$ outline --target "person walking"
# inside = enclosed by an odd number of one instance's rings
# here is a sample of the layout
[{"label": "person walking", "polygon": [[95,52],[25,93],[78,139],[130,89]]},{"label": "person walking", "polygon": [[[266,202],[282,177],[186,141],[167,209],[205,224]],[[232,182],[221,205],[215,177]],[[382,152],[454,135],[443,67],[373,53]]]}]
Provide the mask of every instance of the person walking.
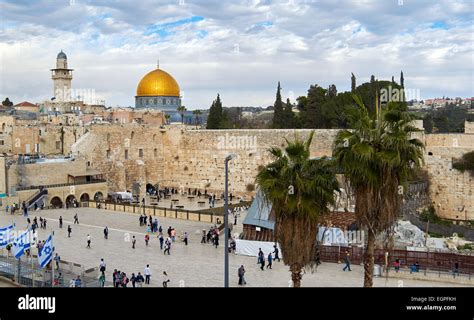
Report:
[{"label": "person walking", "polygon": [[276,246],[278,245],[274,245],[274,249],[273,253],[275,254],[274,259],[274,260],[278,260],[278,262],[280,262],[279,251],[278,247]]},{"label": "person walking", "polygon": [[63,219],[61,215],[59,218],[59,228],[62,228],[63,224]]},{"label": "person walking", "polygon": [[135,249],[136,239],[134,235],[132,238],[132,249]]},{"label": "person walking", "polygon": [[459,263],[457,260],[454,264],[453,275],[455,278],[456,274],[459,276]]},{"label": "person walking", "polygon": [[273,258],[271,253],[269,253],[267,258],[268,264],[266,268],[268,269],[272,269],[272,262]]},{"label": "person walking", "polygon": [[346,250],[345,252],[346,254],[344,258],[345,266],[343,269],[344,272],[347,268],[349,272],[350,271],[351,271],[350,265],[351,261],[350,260],[350,256],[349,251]]},{"label": "person walking", "polygon": [[72,230],[71,226],[69,224],[68,226],[68,230],[67,228],[68,233],[68,237],[70,238]]},{"label": "person walking", "polygon": [[75,223],[79,224],[78,216],[77,213],[74,215],[74,224],[77,224]]},{"label": "person walking", "polygon": [[245,270],[243,265],[241,265],[238,270],[238,279],[239,277],[238,285],[245,285],[246,283],[244,276],[245,274]]},{"label": "person walking", "polygon": [[103,276],[104,275],[105,275],[106,268],[106,264],[103,258],[101,258],[101,263],[100,261],[99,269]]},{"label": "person walking", "polygon": [[132,287],[134,288],[136,287],[135,282],[136,284],[137,279],[134,273],[133,272],[130,278],[131,284],[132,282]]},{"label": "person walking", "polygon": [[87,238],[87,244],[86,248],[91,248],[90,243],[91,245],[91,237],[88,233]]},{"label": "person walking", "polygon": [[74,286],[76,287],[80,287],[82,286],[82,282],[80,276],[78,275],[75,281]]},{"label": "person walking", "polygon": [[104,229],[103,234],[104,232],[104,239],[108,239],[108,237],[109,231],[107,225]]},{"label": "person walking", "polygon": [[56,265],[56,269],[59,270],[60,255],[59,257],[58,253],[56,253],[54,259]]},{"label": "person walking", "polygon": [[146,268],[144,270],[145,280],[145,284],[150,284],[151,271],[149,265],[147,264]]},{"label": "person walking", "polygon": [[163,270],[162,281],[163,279],[162,284],[163,288],[167,288],[167,284],[171,281],[170,280],[165,270],[164,272]]},{"label": "person walking", "polygon": [[188,244],[188,235],[186,231],[184,234],[184,242],[187,247]]},{"label": "person walking", "polygon": [[160,232],[160,235],[158,237],[160,244],[160,250],[163,250],[163,246],[164,240],[163,236]]},{"label": "person walking", "polygon": [[168,253],[169,256],[170,254],[171,241],[169,239],[169,238],[165,241],[164,254]]},{"label": "person walking", "polygon": [[204,228],[202,231],[202,236],[201,243],[206,243],[206,231]]},{"label": "person walking", "polygon": [[148,245],[150,236],[147,234],[145,236],[145,241],[147,247]]},{"label": "person walking", "polygon": [[102,273],[99,277],[99,287],[104,287],[105,285],[105,275],[103,274]]}]

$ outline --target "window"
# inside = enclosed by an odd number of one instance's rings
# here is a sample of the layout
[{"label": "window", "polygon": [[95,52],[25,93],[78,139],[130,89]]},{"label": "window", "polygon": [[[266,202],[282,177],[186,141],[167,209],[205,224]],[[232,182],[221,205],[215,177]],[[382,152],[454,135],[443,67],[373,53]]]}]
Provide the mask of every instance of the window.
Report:
[{"label": "window", "polygon": [[106,153],[107,159],[110,159],[110,150],[106,150]]},{"label": "window", "polygon": [[6,126],[4,122],[2,125],[2,132],[6,131],[5,130],[5,126]]},{"label": "window", "polygon": [[128,158],[128,151],[126,148],[125,152],[125,156],[124,154],[126,161]]},{"label": "window", "polygon": [[58,151],[61,147],[61,142],[60,141],[56,141],[56,148]]},{"label": "window", "polygon": [[0,140],[0,145],[4,145],[4,140]]},{"label": "window", "polygon": [[131,134],[131,139],[133,139],[135,135],[134,131],[132,131]]},{"label": "window", "polygon": [[154,102],[154,104],[157,105],[157,99],[155,97]]},{"label": "window", "polygon": [[142,158],[143,158],[143,150],[141,147],[139,150],[139,157]]},{"label": "window", "polygon": [[158,155],[157,149],[155,147],[154,152],[154,157],[157,157]]},{"label": "window", "polygon": [[166,103],[166,99],[163,99],[162,104],[165,105]]}]

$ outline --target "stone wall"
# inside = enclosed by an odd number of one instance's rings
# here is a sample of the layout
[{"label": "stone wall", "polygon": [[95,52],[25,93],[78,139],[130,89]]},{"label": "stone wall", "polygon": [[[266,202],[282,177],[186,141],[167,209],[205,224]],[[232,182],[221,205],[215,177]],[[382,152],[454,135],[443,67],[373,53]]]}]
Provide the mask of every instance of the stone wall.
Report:
[{"label": "stone wall", "polygon": [[[305,140],[311,130],[192,130],[171,128],[161,129],[155,126],[132,124],[123,125],[95,125],[90,127],[90,133],[73,145],[72,151],[84,157],[93,167],[106,174],[110,189],[114,191],[131,190],[134,182],[139,182],[143,187],[146,183],[185,188],[197,188],[220,192],[224,191],[224,158],[233,152],[238,156],[229,163],[229,191],[235,194],[246,193],[254,186],[256,175],[260,167],[272,161],[267,150],[273,146],[282,148],[285,144],[284,138],[292,140],[296,135]],[[474,149],[474,135],[466,134],[420,134],[421,139],[426,143],[425,165],[431,179],[430,190],[431,197],[439,215],[446,218],[463,220],[468,219],[474,220],[474,184],[471,177],[466,173],[462,174],[452,168],[452,159]],[[316,130],[311,147],[311,154],[316,157],[330,155],[337,130]],[[125,160],[126,149],[129,156]],[[141,157],[139,149],[144,150]]]},{"label": "stone wall", "polygon": [[474,134],[474,122],[465,121],[465,133],[468,134]]}]

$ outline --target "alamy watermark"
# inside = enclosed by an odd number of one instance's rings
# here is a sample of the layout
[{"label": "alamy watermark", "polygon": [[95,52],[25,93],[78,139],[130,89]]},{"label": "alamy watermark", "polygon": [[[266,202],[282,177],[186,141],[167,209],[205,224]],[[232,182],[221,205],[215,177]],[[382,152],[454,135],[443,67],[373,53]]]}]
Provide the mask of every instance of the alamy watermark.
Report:
[{"label": "alamy watermark", "polygon": [[231,135],[227,133],[224,135],[218,136],[217,143],[217,150],[247,150],[251,152],[257,152],[257,137],[249,135]]},{"label": "alamy watermark", "polygon": [[419,101],[421,100],[420,89],[410,88],[396,88],[389,85],[388,88],[382,88],[380,91],[380,100],[382,103],[395,102],[401,102],[414,100]]}]

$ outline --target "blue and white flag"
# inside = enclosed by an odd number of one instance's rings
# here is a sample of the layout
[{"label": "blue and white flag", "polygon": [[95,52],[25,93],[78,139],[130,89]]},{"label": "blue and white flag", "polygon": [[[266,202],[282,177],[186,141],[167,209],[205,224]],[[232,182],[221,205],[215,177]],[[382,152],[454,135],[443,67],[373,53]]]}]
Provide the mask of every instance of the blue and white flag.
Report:
[{"label": "blue and white flag", "polygon": [[15,227],[15,223],[11,225],[3,228],[0,228],[0,248],[5,248],[9,243],[13,242],[13,239],[10,234],[14,227]]},{"label": "blue and white flag", "polygon": [[12,253],[13,251],[14,256],[18,259],[24,254],[26,250],[30,249],[31,245],[30,239],[31,235],[31,234],[30,230],[26,230],[26,231],[18,236],[13,242]]},{"label": "blue and white flag", "polygon": [[38,260],[41,267],[42,268],[44,268],[52,259],[53,253],[54,251],[52,234],[46,240],[43,246],[39,251],[38,256]]}]

